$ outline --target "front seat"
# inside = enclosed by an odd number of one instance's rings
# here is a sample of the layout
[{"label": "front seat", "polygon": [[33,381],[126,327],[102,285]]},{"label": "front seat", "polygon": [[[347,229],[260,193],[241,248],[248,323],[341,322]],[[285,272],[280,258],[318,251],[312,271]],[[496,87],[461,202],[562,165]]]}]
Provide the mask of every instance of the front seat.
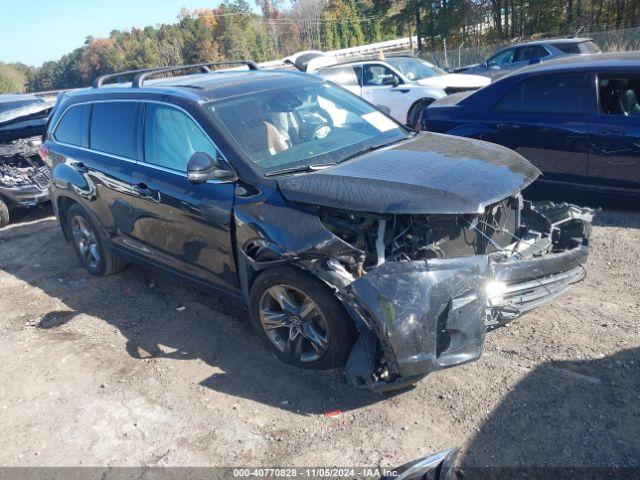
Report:
[{"label": "front seat", "polygon": [[371,69],[365,69],[365,72],[364,85],[370,86],[371,85],[375,85],[374,78],[375,78],[374,74]]},{"label": "front seat", "polygon": [[623,114],[629,116],[635,116],[640,115],[640,106],[638,105],[636,93],[633,89],[622,89],[620,92],[618,101]]}]

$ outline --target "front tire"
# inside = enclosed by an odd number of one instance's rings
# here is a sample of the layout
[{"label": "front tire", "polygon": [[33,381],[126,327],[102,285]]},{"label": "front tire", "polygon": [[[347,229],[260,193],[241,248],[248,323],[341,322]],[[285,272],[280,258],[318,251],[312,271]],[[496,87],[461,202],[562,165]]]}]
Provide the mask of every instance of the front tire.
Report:
[{"label": "front tire", "polygon": [[97,276],[108,276],[124,269],[128,265],[123,260],[113,254],[107,245],[107,240],[97,227],[91,217],[87,214],[83,208],[76,204],[71,206],[66,214],[68,234],[80,261],[88,272]]},{"label": "front tire", "polygon": [[282,267],[268,270],[259,275],[252,287],[250,294],[250,310],[253,323],[266,344],[283,362],[306,369],[331,369],[343,366],[346,362],[354,342],[355,330],[352,322],[333,293],[315,277],[293,267]]},{"label": "front tire", "polygon": [[9,210],[7,205],[0,196],[0,228],[2,228],[9,224],[10,218]]},{"label": "front tire", "polygon": [[425,108],[435,100],[426,98],[417,101],[413,104],[409,110],[407,117],[407,124],[413,128],[416,128],[420,125],[417,125],[420,118],[420,115],[423,109]]}]

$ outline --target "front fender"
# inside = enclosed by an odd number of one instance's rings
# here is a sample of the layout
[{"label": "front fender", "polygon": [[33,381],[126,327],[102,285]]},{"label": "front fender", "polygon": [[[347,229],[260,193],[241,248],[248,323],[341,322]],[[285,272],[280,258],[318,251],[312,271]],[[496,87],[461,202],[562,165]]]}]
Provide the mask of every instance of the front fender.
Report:
[{"label": "front fender", "polygon": [[450,135],[465,137],[488,141],[494,141],[496,136],[496,131],[493,129],[481,123],[469,123],[467,124],[458,125],[446,132],[446,133]]},{"label": "front fender", "polygon": [[446,97],[447,95],[443,88],[435,87],[415,86],[410,89],[411,98],[415,101],[425,98],[428,98],[436,100]]}]

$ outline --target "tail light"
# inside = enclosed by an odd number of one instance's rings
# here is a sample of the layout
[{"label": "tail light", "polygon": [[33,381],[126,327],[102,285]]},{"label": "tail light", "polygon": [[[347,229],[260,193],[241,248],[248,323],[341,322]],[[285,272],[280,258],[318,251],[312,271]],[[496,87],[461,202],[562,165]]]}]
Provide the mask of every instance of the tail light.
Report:
[{"label": "tail light", "polygon": [[50,156],[50,152],[48,148],[45,144],[41,144],[38,149],[38,153],[40,157],[46,166],[50,169],[52,168],[52,161]]}]

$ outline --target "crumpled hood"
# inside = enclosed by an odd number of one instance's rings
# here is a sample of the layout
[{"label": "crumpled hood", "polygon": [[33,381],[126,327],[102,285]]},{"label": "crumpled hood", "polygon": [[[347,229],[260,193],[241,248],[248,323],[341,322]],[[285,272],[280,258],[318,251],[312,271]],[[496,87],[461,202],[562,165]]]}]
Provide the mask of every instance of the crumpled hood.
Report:
[{"label": "crumpled hood", "polygon": [[450,74],[433,77],[422,79],[417,81],[418,85],[429,86],[437,86],[443,88],[451,87],[456,88],[481,88],[491,83],[491,79],[480,75],[462,74],[455,74]]},{"label": "crumpled hood", "polygon": [[20,106],[10,110],[0,112],[0,124],[4,124],[14,120],[21,119],[28,116],[45,111],[51,108],[55,105],[55,100],[49,100],[47,101],[35,101],[29,104]]},{"label": "crumpled hood", "polygon": [[486,142],[440,134],[423,132],[408,140],[391,147],[368,153],[347,162],[315,172],[281,177],[276,181],[284,197],[290,201],[354,211],[401,214],[471,214],[480,212],[488,205],[517,193],[536,179],[541,172],[521,156],[510,149]]},{"label": "crumpled hood", "polygon": [[54,106],[56,100],[38,101],[4,111],[0,111],[0,142],[6,142],[18,139],[41,135],[45,134],[47,118],[42,114]]}]

